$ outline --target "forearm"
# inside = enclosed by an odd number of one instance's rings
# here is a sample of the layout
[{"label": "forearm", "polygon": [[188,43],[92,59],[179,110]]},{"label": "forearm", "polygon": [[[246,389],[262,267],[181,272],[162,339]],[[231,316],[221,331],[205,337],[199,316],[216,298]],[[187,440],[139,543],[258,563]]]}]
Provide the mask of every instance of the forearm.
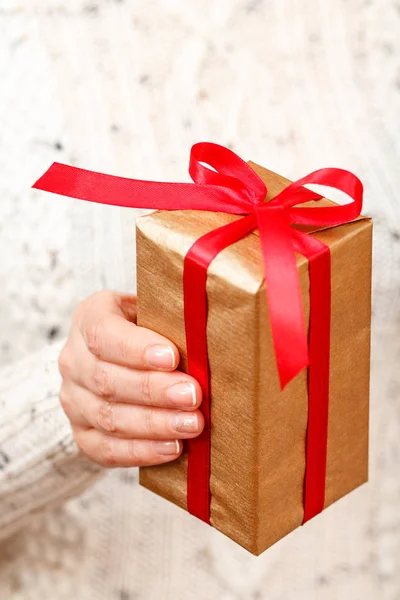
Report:
[{"label": "forearm", "polygon": [[22,526],[30,517],[38,512],[48,509],[87,487],[99,473],[100,469],[83,456],[75,445],[69,423],[59,404],[58,395],[61,381],[57,366],[57,358],[61,344],[46,347],[40,352],[30,356],[22,361],[0,370],[0,539],[4,539]]}]

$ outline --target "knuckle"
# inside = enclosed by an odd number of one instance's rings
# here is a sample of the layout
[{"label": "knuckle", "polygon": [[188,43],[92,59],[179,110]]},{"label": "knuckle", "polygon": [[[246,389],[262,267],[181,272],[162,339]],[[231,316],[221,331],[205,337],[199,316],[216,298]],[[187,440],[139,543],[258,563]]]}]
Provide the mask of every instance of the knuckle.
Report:
[{"label": "knuckle", "polygon": [[115,391],[112,374],[113,371],[112,364],[100,361],[98,361],[95,367],[93,376],[93,380],[96,392],[100,396],[108,399],[113,400],[115,396]]},{"label": "knuckle", "polygon": [[139,390],[141,397],[145,404],[151,404],[153,399],[153,395],[151,383],[151,373],[148,371],[142,371],[139,376]]},{"label": "knuckle", "polygon": [[98,356],[101,354],[102,344],[102,331],[103,321],[104,320],[100,319],[95,321],[91,321],[85,325],[85,336],[86,344],[88,349],[94,356]]},{"label": "knuckle", "polygon": [[149,408],[145,410],[144,415],[144,431],[145,435],[151,439],[151,436],[155,434],[156,432],[156,424],[155,426],[156,418],[156,409],[152,408]]},{"label": "knuckle", "polygon": [[116,467],[118,464],[115,448],[114,439],[110,436],[104,435],[101,441],[100,456],[101,464],[109,468]]},{"label": "knuckle", "polygon": [[116,412],[117,406],[110,402],[105,401],[101,401],[99,409],[97,413],[96,420],[96,427],[106,433],[114,433],[117,431],[116,418]]},{"label": "knuckle", "polygon": [[102,435],[99,441],[94,446],[89,438],[86,430],[74,430],[73,433],[74,440],[77,446],[82,453],[93,462],[105,468],[112,468],[117,466],[117,458],[114,445],[114,442],[111,436]]},{"label": "knuckle", "polygon": [[78,304],[77,311],[86,312],[88,309],[92,311],[93,305],[101,303],[101,305],[104,301],[108,301],[113,295],[112,290],[104,289],[106,290],[101,290],[93,293],[89,295]]},{"label": "knuckle", "polygon": [[64,345],[58,357],[58,368],[61,375],[64,379],[71,377],[72,367],[71,355],[67,345]]},{"label": "knuckle", "polygon": [[73,433],[74,440],[80,451],[87,456],[92,459],[94,458],[91,455],[90,448],[87,442],[87,436],[86,436],[84,431],[78,431],[74,430]]},{"label": "knuckle", "polygon": [[62,386],[60,390],[59,396],[59,400],[62,408],[64,412],[68,415],[70,411],[71,407],[71,400],[64,386]]},{"label": "knuckle", "polygon": [[79,302],[76,307],[74,313],[74,318],[80,317],[84,315],[88,305],[89,305],[92,296],[88,296],[88,297]]},{"label": "knuckle", "polygon": [[141,466],[143,463],[143,461],[140,443],[136,440],[130,438],[127,442],[127,458],[131,466]]},{"label": "knuckle", "polygon": [[99,309],[104,315],[104,309],[111,306],[113,294],[110,290],[105,290],[93,293],[80,302],[77,306],[74,313],[73,320],[79,327],[85,335],[88,323],[90,326],[90,319],[94,313],[98,313]]},{"label": "knuckle", "polygon": [[76,444],[81,451],[86,454],[84,447],[85,445],[86,444],[82,443],[82,437],[81,433],[75,430],[73,430],[73,437]]},{"label": "knuckle", "polygon": [[132,341],[130,337],[124,337],[119,343],[119,354],[121,358],[124,362],[128,362],[130,360],[128,359],[132,357],[132,349],[133,351]]},{"label": "knuckle", "polygon": [[66,415],[67,415],[68,419],[72,420],[74,413],[74,404],[72,400],[71,395],[65,390],[64,386],[62,386],[58,397],[60,402],[61,407]]},{"label": "knuckle", "polygon": [[102,301],[100,302],[106,301],[113,300],[115,295],[115,294],[112,290],[106,289],[104,289],[99,291],[92,294],[91,298],[96,301]]}]

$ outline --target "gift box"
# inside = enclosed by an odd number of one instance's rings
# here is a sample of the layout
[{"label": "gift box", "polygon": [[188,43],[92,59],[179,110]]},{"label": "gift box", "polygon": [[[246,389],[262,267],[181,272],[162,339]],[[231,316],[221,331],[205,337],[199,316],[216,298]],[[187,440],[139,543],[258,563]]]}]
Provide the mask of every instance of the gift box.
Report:
[{"label": "gift box", "polygon": [[[161,183],[117,177],[54,163],[33,187],[89,201],[128,207],[160,209],[137,221],[138,324],[163,334],[177,345],[181,358],[179,368],[199,380],[203,393],[202,409],[206,425],[200,437],[186,441],[184,453],[174,462],[140,469],[140,484],[205,521],[256,555],[367,480],[371,293],[372,221],[361,216],[362,184],[353,173],[339,169],[321,169],[294,183],[253,163],[246,163],[231,151],[215,144],[201,143],[192,147],[189,170],[194,183]],[[353,201],[339,206],[307,188],[306,184],[321,184],[344,191]]]},{"label": "gift box", "polygon": [[[209,266],[207,280],[208,319],[207,324],[208,357],[210,366],[211,414],[210,524],[256,555],[302,524],[304,517],[304,488],[308,415],[308,376],[306,368],[281,391],[265,296],[264,272],[258,230],[223,250]],[[368,437],[371,287],[371,249],[372,225],[370,220],[364,218],[336,227],[301,227],[329,246],[331,257],[331,314],[328,435],[324,507],[328,506],[368,480]],[[183,273],[184,259],[195,240],[238,217],[222,213],[195,211],[159,211],[137,220],[138,324],[163,334],[177,345],[181,356],[180,370],[188,371],[184,318]],[[140,484],[187,510],[187,455],[185,451],[178,460],[167,464],[140,469]],[[267,202],[287,187],[290,181],[250,161],[251,166],[266,184],[268,191]],[[308,260],[298,253],[296,258],[306,322],[310,321]],[[334,204],[327,200],[320,200],[326,206]]]}]

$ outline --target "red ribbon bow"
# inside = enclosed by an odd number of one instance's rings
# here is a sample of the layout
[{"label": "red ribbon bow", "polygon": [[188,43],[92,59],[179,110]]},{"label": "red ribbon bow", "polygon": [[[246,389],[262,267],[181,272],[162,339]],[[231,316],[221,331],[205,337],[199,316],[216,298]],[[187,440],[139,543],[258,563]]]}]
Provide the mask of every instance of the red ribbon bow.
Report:
[{"label": "red ribbon bow", "polygon": [[[305,367],[309,366],[309,401],[304,498],[304,523],[324,508],[329,394],[330,315],[331,299],[330,255],[329,246],[307,234],[291,227],[292,224],[320,226],[335,226],[352,221],[361,214],[363,187],[356,175],[341,169],[321,169],[291,184],[269,202],[265,202],[267,188],[250,166],[229,149],[213,143],[197,143],[191,149],[189,171],[194,183],[171,183],[144,181],[107,175],[56,163],[34,184],[35,188],[84,200],[127,207],[168,210],[202,210],[231,213],[244,216],[199,238],[188,251],[184,261],[184,309],[189,373],[199,381],[203,391],[202,408],[206,424],[203,432],[198,438],[188,441],[188,478],[187,499],[188,511],[209,523],[210,513],[210,396],[206,333],[207,313],[206,283],[208,267],[217,254],[255,229],[259,230],[265,273],[267,301],[278,370],[282,389]],[[306,184],[320,184],[343,191],[353,199],[350,204],[318,207],[302,207],[298,205],[323,197],[302,186]],[[310,299],[309,344],[303,311],[299,278],[297,270],[295,252],[302,254],[309,260]]]}]

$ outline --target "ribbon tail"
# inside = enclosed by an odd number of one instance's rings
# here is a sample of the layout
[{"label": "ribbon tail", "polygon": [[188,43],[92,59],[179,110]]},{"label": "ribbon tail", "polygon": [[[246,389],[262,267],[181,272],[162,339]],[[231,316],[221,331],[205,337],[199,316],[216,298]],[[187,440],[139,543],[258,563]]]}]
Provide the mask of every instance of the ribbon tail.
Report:
[{"label": "ribbon tail", "polygon": [[317,239],[298,231],[293,230],[294,249],[309,259],[310,291],[310,319],[309,330],[310,360],[308,378],[309,397],[308,402],[308,421],[306,445],[306,466],[304,490],[304,523],[312,518],[323,510],[325,502],[327,446],[328,438],[329,384],[330,350],[331,296],[331,264],[329,247]]},{"label": "ribbon tail", "polygon": [[278,207],[267,207],[263,206],[257,208],[257,215],[265,272],[267,302],[278,370],[282,389],[304,368],[308,365],[308,347],[307,334],[302,303],[301,291],[295,256],[293,249],[292,233],[289,217],[285,209]]},{"label": "ribbon tail", "polygon": [[207,270],[213,259],[224,249],[242,238],[257,226],[255,217],[250,215],[208,233],[197,240],[189,250],[185,257],[184,264],[183,284],[184,288],[184,315],[186,335],[186,345],[188,361],[188,371],[199,383],[202,389],[203,397],[201,408],[204,416],[205,426],[201,435],[191,440],[187,440],[188,460],[187,487],[187,507],[189,512],[207,523],[210,523],[210,490],[209,486],[210,472],[210,410],[211,406],[209,369],[207,343],[207,296],[206,292]]},{"label": "ribbon tail", "polygon": [[175,210],[201,210],[218,211],[236,214],[249,214],[250,201],[243,196],[243,192],[226,177],[220,176],[224,185],[203,183],[191,183],[159,182],[127,178],[100,173],[55,162],[50,167],[34,184],[33,188],[87,201],[109,205],[142,209]]}]

